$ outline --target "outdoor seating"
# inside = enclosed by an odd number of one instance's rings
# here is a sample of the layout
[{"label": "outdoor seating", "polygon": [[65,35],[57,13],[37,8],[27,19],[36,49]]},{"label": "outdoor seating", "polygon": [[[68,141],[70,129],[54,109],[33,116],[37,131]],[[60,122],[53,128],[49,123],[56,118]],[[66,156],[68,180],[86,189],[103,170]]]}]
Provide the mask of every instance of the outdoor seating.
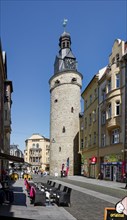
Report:
[{"label": "outdoor seating", "polygon": [[57,205],[58,203],[59,207],[61,205],[65,205],[70,206],[71,205],[70,198],[72,189],[68,187],[67,186],[67,190],[65,192],[63,191],[56,194],[56,198],[55,199]]},{"label": "outdoor seating", "polygon": [[54,183],[51,185],[47,184],[44,188],[45,191],[51,191],[54,187],[55,189],[56,182],[52,182]]},{"label": "outdoor seating", "polygon": [[55,200],[57,192],[60,192],[61,184],[59,184],[58,187],[51,188],[50,193],[50,197],[51,201],[55,202]]},{"label": "outdoor seating", "polygon": [[47,183],[41,183],[41,189],[45,189],[47,185],[48,186],[51,186],[52,182],[51,180],[47,180]]},{"label": "outdoor seating", "polygon": [[40,190],[36,188],[35,191],[36,189],[35,196],[33,204],[34,202],[34,206],[45,206],[46,204],[46,193],[41,191]]}]

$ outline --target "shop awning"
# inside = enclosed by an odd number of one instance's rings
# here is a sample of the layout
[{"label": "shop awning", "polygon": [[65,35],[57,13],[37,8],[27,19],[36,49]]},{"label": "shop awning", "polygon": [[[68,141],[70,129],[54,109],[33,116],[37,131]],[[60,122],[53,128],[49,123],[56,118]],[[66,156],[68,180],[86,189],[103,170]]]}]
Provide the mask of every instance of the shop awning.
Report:
[{"label": "shop awning", "polygon": [[1,153],[0,151],[0,159],[3,159],[15,162],[19,162],[24,163],[24,158],[22,158],[15,156],[4,153]]}]

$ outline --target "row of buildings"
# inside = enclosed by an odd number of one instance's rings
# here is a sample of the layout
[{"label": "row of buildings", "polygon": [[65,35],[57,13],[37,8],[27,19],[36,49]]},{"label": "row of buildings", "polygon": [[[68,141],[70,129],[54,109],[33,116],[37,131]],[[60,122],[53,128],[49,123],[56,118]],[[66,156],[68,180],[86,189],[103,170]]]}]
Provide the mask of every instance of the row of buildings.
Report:
[{"label": "row of buildings", "polygon": [[[57,172],[59,176],[63,165],[69,170],[68,175],[82,175],[93,178],[97,178],[99,173],[103,174],[104,179],[116,181],[123,181],[123,176],[124,172],[127,172],[127,43],[119,39],[115,40],[112,49],[107,66],[98,71],[93,77],[81,94],[82,83],[83,75],[77,70],[77,61],[71,49],[71,36],[65,30],[59,39],[59,45],[60,49],[58,54],[55,59],[54,68],[54,72],[49,80],[50,92],[50,139],[44,137],[38,134],[34,134],[25,141],[24,159],[10,155],[11,114],[11,103],[12,105],[11,94],[13,91],[12,82],[7,79],[7,73],[6,56],[0,47],[0,172],[2,172],[2,168],[7,168],[9,160],[30,163],[32,171],[41,169],[45,170],[49,170],[50,175],[54,175]],[[81,113],[81,97],[84,101],[84,106],[83,113]]]},{"label": "row of buildings", "polygon": [[31,166],[28,166],[30,171],[43,169],[41,170],[49,170],[49,139],[42,136],[38,134],[33,134],[29,139],[25,140],[26,146],[26,148],[23,154],[18,145],[14,144],[10,145],[10,141],[11,133],[12,129],[11,128],[12,121],[11,116],[12,98],[13,86],[12,81],[8,80],[7,71],[7,58],[6,53],[2,50],[2,46],[0,42],[0,179],[2,179],[2,175],[3,171],[10,169],[11,169],[11,165],[13,162],[18,165],[19,164],[27,164]]},{"label": "row of buildings", "polygon": [[0,179],[2,179],[2,171],[8,169],[9,163],[9,161],[23,162],[24,161],[23,158],[20,158],[13,156],[10,155],[10,144],[11,126],[11,112],[12,100],[11,95],[13,91],[13,88],[12,81],[8,80],[7,71],[7,60],[6,53],[3,51],[2,50],[1,41],[0,44]]},{"label": "row of buildings", "polygon": [[119,181],[123,181],[123,175],[127,170],[127,42],[118,39],[114,42],[111,53],[109,56],[109,62],[107,66],[100,70],[94,76],[84,90],[81,95],[83,99],[84,103],[84,112],[80,114],[80,150],[82,157],[82,171],[83,175],[94,178],[98,177],[99,173],[103,174],[103,178],[108,180]]}]

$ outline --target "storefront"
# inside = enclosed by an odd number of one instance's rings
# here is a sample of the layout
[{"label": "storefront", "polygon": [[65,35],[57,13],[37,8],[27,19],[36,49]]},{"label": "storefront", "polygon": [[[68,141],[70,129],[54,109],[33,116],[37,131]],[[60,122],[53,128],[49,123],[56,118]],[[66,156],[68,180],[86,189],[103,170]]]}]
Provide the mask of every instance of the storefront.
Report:
[{"label": "storefront", "polygon": [[84,162],[84,176],[86,176],[92,178],[96,178],[97,174],[97,157],[94,156],[88,159],[85,159]]},{"label": "storefront", "polygon": [[123,170],[124,163],[122,161],[122,155],[118,155],[112,154],[113,155],[108,155],[104,157],[104,161],[105,162],[101,163],[101,171],[103,174],[103,179],[114,181],[122,182],[123,180],[123,172],[124,168]]}]

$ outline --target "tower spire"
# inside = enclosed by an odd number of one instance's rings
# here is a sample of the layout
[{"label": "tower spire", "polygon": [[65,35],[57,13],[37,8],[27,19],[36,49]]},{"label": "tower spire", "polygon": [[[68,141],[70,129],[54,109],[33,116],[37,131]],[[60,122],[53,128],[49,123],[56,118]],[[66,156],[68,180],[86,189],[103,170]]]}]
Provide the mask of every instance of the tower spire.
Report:
[{"label": "tower spire", "polygon": [[67,25],[68,19],[66,19],[64,18],[63,22],[64,32],[65,30],[65,29]]}]

